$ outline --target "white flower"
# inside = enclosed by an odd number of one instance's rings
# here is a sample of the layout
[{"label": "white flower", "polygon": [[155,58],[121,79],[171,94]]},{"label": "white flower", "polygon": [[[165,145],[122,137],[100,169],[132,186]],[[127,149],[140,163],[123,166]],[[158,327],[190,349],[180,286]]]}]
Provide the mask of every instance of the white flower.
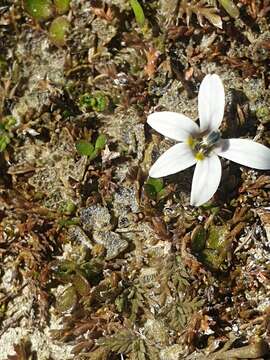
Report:
[{"label": "white flower", "polygon": [[200,86],[198,98],[198,106],[200,123],[200,127],[193,121],[184,115],[173,112],[155,112],[149,115],[147,121],[150,126],[163,135],[167,137],[180,142],[169,149],[163,154],[159,158],[150,169],[149,173],[150,177],[157,178],[173,174],[196,164],[195,170],[192,182],[191,197],[190,201],[191,205],[199,206],[209,200],[215,193],[219,185],[221,177],[221,164],[218,155],[243,165],[257,169],[265,170],[270,168],[270,149],[263,145],[247,139],[221,139],[218,129],[223,118],[225,102],[224,88],[221,80],[218,75],[213,75],[207,74],[203,80]]}]

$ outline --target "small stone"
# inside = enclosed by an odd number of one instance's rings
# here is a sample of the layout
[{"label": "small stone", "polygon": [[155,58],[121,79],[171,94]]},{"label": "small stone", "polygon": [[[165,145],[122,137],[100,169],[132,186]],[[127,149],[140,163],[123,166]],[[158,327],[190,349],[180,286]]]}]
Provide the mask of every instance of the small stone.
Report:
[{"label": "small stone", "polygon": [[79,226],[75,225],[68,227],[68,233],[71,239],[72,240],[82,244],[91,249],[92,249],[94,245],[90,240],[89,238],[85,233]]},{"label": "small stone", "polygon": [[106,260],[110,260],[114,258],[115,258],[128,247],[128,243],[126,240],[122,239],[120,235],[114,232],[110,231],[94,231],[93,234],[93,238],[96,243],[101,244],[105,247],[107,252],[106,259]]},{"label": "small stone", "polygon": [[132,186],[128,187],[123,187],[115,194],[114,209],[115,212],[117,216],[123,215],[128,213],[130,212],[134,213],[138,213],[140,210],[138,201],[136,196],[137,192],[135,186]]},{"label": "small stone", "polygon": [[89,231],[93,229],[98,230],[109,230],[111,227],[110,223],[111,217],[111,216],[107,208],[103,207],[99,205],[94,205],[89,207],[82,210],[81,215],[81,219],[83,226],[85,230]]}]

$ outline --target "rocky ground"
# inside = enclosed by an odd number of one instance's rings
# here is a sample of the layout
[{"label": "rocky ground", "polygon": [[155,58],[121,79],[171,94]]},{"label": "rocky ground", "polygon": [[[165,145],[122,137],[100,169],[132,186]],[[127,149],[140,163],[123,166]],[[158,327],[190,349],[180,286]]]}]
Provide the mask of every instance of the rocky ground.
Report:
[{"label": "rocky ground", "polygon": [[268,359],[270,335],[270,172],[252,170],[224,160],[222,180],[217,193],[208,203],[198,208],[189,205],[193,168],[163,179],[149,179],[149,167],[172,143],[146,125],[147,115],[155,110],[177,111],[197,120],[197,96],[200,83],[207,73],[216,73],[223,79],[226,96],[225,116],[222,126],[222,136],[249,138],[270,147],[270,4],[268,0],[152,0],[109,0],[105,1],[75,0],[2,0],[0,6],[0,347],[0,360],[58,360],[79,359],[102,360],[200,360]]}]

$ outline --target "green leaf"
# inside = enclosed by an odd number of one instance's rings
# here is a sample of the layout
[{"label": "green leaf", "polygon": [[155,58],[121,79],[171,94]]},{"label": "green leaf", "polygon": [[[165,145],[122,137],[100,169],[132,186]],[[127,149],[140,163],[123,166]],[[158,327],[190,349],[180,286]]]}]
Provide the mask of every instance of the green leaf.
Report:
[{"label": "green leaf", "polygon": [[239,16],[239,10],[232,0],[218,0],[219,2],[229,15],[234,18],[238,18]]},{"label": "green leaf", "polygon": [[99,151],[100,150],[104,149],[106,143],[106,139],[105,135],[101,134],[102,135],[99,135],[95,143],[95,150]]},{"label": "green leaf", "polygon": [[163,181],[162,179],[148,178],[147,182],[144,185],[144,189],[149,198],[153,199],[154,200],[158,200],[160,194],[161,197],[159,198],[162,198],[163,186],[164,186]]},{"label": "green leaf", "polygon": [[91,160],[95,159],[98,155],[98,152],[95,148],[94,150],[90,156],[89,157],[90,161]]},{"label": "green leaf", "polygon": [[144,186],[145,191],[149,198],[154,199],[155,199],[155,198],[157,194],[154,187],[151,185],[146,183]]},{"label": "green leaf", "polygon": [[75,146],[79,154],[82,155],[91,156],[95,150],[93,144],[92,144],[85,140],[81,140],[77,142]]},{"label": "green leaf", "polygon": [[34,18],[39,21],[40,20],[45,20],[52,16],[53,12],[52,1],[50,0],[24,0],[24,6],[26,11]]},{"label": "green leaf", "polygon": [[163,181],[162,179],[150,178],[149,178],[147,182],[147,184],[152,186],[157,194],[158,193],[163,189]]},{"label": "green leaf", "polygon": [[130,0],[130,4],[132,8],[137,22],[139,26],[143,26],[145,22],[145,16],[142,8],[140,4],[137,0]]},{"label": "green leaf", "polygon": [[53,44],[57,46],[64,46],[65,44],[67,32],[68,32],[70,24],[66,17],[58,17],[57,18],[53,20],[49,28],[49,36]]},{"label": "green leaf", "polygon": [[69,10],[70,0],[54,0],[54,4],[56,8],[56,10],[59,14],[63,14],[67,12]]}]

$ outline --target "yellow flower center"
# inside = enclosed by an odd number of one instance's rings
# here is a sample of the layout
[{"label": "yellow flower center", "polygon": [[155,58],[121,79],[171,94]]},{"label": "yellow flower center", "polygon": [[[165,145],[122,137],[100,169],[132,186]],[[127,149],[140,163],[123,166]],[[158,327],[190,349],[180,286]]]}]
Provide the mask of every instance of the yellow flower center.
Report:
[{"label": "yellow flower center", "polygon": [[194,154],[197,161],[198,160],[203,160],[205,157],[205,155],[200,151]]},{"label": "yellow flower center", "polygon": [[189,136],[187,140],[186,141],[187,144],[191,149],[193,153],[196,160],[202,160],[207,156],[209,155],[220,139],[220,135],[219,131],[214,130],[209,133],[205,134],[202,134],[196,137]]}]

